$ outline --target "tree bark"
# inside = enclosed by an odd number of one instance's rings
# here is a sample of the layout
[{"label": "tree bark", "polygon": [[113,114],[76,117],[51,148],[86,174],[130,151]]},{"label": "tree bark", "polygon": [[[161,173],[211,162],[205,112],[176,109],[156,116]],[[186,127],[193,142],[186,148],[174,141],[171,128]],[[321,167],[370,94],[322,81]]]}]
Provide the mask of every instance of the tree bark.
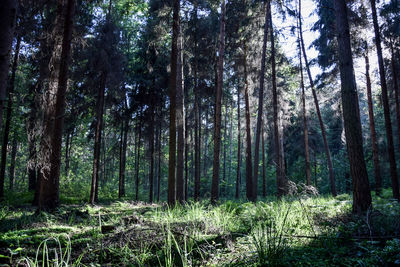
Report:
[{"label": "tree bark", "polygon": [[[329,177],[332,195],[335,196],[337,195],[335,180],[332,161],[329,147],[326,135],[325,125],[323,121],[319,105],[319,103],[315,88],[314,87],[314,82],[312,78],[309,64],[305,48],[303,35],[302,28],[302,19],[300,11],[299,12],[299,25],[300,41],[306,68],[314,101],[315,106],[318,119],[320,127],[327,161],[329,173]],[[299,11],[301,8],[301,0],[299,0]]]},{"label": "tree bark", "polygon": [[15,179],[15,171],[16,161],[16,157],[18,150],[18,143],[17,136],[14,136],[11,153],[11,160],[9,170],[9,189],[12,190],[13,190],[14,183]]},{"label": "tree bark", "polygon": [[176,197],[175,166],[176,168],[176,97],[178,58],[178,40],[180,25],[179,12],[180,14],[180,0],[173,0],[173,26],[172,33],[171,65],[171,69],[169,83],[170,112],[169,137],[169,155],[168,178],[168,205],[175,205]]},{"label": "tree bark", "polygon": [[107,77],[107,72],[103,71],[100,78],[100,86],[98,87],[97,98],[96,111],[96,115],[95,126],[96,124],[95,133],[94,148],[93,167],[91,188],[90,195],[90,199],[89,201],[92,206],[98,201],[98,190],[99,176],[100,158],[100,154],[103,124],[104,103],[105,93],[105,89]]},{"label": "tree bark", "polygon": [[238,146],[237,155],[237,166],[236,179],[236,183],[235,198],[238,199],[239,199],[240,191],[240,185],[241,165],[241,126],[240,107],[240,88],[238,84],[237,93],[237,113],[238,133],[238,141],[237,148]]},{"label": "tree bark", "polygon": [[252,168],[252,164],[251,141],[251,135],[250,114],[249,91],[248,85],[247,62],[247,45],[245,42],[244,47],[244,74],[245,90],[244,94],[245,102],[245,108],[246,130],[246,198],[251,201],[253,201],[253,191]]},{"label": "tree bark", "polygon": [[394,51],[393,42],[391,39],[390,43],[391,59],[392,76],[393,88],[395,99],[395,105],[396,117],[397,125],[398,143],[400,149],[400,111],[399,94],[398,75],[397,71],[395,54]]},{"label": "tree bark", "polygon": [[0,200],[4,195],[4,189],[5,173],[7,158],[7,149],[9,141],[9,135],[11,123],[12,111],[13,100],[14,96],[15,80],[16,72],[18,64],[19,50],[20,52],[21,37],[22,36],[18,35],[14,54],[11,77],[9,81],[8,96],[6,115],[6,119],[3,132],[4,131],[2,147],[1,153],[0,174]]},{"label": "tree bark", "polygon": [[129,127],[129,121],[126,117],[122,120],[121,131],[121,135],[120,156],[119,177],[119,198],[121,198],[125,196],[125,189],[126,169],[126,159],[127,143]]},{"label": "tree bark", "polygon": [[160,193],[161,175],[161,159],[162,149],[161,145],[162,139],[162,130],[161,117],[160,120],[159,125],[159,129],[158,139],[159,137],[158,144],[158,170],[157,175],[158,173],[157,191],[157,200],[159,203],[160,199]]},{"label": "tree bark", "polygon": [[225,40],[225,0],[221,0],[221,18],[220,25],[219,48],[218,59],[217,84],[215,102],[215,108],[214,131],[214,148],[213,167],[213,171],[211,191],[211,202],[214,203],[218,200],[219,196],[219,185],[220,153],[221,131],[221,111],[222,107],[221,103],[222,99],[223,75],[224,62]]},{"label": "tree bark", "polygon": [[268,16],[270,12],[268,9],[271,6],[266,2],[265,19],[264,31],[263,42],[260,73],[260,86],[259,93],[258,110],[255,141],[254,165],[253,189],[252,200],[255,201],[257,200],[258,178],[259,154],[260,141],[260,137],[262,129],[263,106],[264,96],[265,69],[266,55],[266,49],[268,37],[268,31],[269,27],[268,23],[269,21]]},{"label": "tree bark", "polygon": [[370,125],[370,129],[372,148],[373,158],[374,170],[375,182],[375,186],[376,194],[380,194],[382,187],[382,178],[380,170],[379,155],[379,149],[376,135],[375,122],[373,108],[372,96],[371,87],[371,82],[369,72],[369,62],[368,51],[365,52],[366,78],[367,95],[368,101],[368,110]]},{"label": "tree bark", "polygon": [[73,23],[73,19],[75,0],[58,0],[57,13],[53,35],[55,37],[52,57],[50,61],[53,68],[50,74],[48,89],[45,95],[44,106],[44,116],[40,149],[40,157],[41,165],[40,172],[39,205],[39,209],[53,209],[59,205],[59,182],[61,158],[62,133],[64,120],[65,98],[67,86],[69,61],[71,45]]},{"label": "tree bark", "polygon": [[361,125],[357,91],[353,65],[348,18],[347,13],[346,0],[335,0],[334,3],[336,19],[336,26],[338,46],[339,65],[341,81],[341,88],[343,115],[348,156],[350,163],[350,167],[353,183],[353,213],[359,213],[367,211],[371,206],[371,197],[367,171],[364,158],[363,147],[363,142]]},{"label": "tree bark", "polygon": [[[270,11],[269,13],[270,26],[271,42],[271,56],[272,78],[272,82],[273,104],[273,113],[274,135],[274,140],[275,158],[277,186],[277,194],[278,198],[282,197],[282,196],[287,194],[287,180],[285,176],[285,166],[283,157],[283,153],[281,143],[280,122],[279,113],[278,106],[279,108],[278,98],[278,94],[276,80],[276,71],[275,52],[274,33],[273,29],[272,16]],[[270,2],[267,3],[270,5]],[[270,6],[269,9],[271,11]]]},{"label": "tree bark", "polygon": [[176,113],[177,135],[177,158],[176,181],[176,198],[180,203],[184,203],[184,156],[185,140],[184,136],[185,128],[185,114],[184,105],[183,66],[183,42],[182,33],[179,28],[178,47],[178,52],[177,75],[176,98]]},{"label": "tree bark", "polygon": [[154,194],[153,190],[154,186],[154,122],[155,118],[154,109],[154,105],[152,102],[151,106],[150,117],[151,115],[150,122],[150,129],[149,148],[150,152],[149,181],[149,202],[152,203]]},{"label": "tree bark", "polygon": [[16,0],[3,0],[0,6],[0,37],[1,35],[0,44],[0,129],[2,129],[3,111],[4,105],[6,100],[7,84],[8,77],[9,71],[9,64],[11,51],[11,47],[15,32],[18,1]]},{"label": "tree bark", "polygon": [[137,120],[139,120],[137,130],[138,134],[137,132],[138,137],[137,144],[136,150],[137,148],[136,165],[135,190],[135,200],[138,201],[139,199],[139,179],[140,161],[140,153],[141,141],[142,127],[142,123],[140,118]]}]

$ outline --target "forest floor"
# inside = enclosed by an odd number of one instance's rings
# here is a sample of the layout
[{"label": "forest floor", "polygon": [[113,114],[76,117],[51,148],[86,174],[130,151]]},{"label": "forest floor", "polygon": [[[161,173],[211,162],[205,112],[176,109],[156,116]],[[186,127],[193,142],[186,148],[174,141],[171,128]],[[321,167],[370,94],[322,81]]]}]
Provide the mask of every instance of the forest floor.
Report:
[{"label": "forest floor", "polygon": [[351,196],[341,195],[335,198],[323,196],[313,197],[291,197],[278,201],[274,198],[263,199],[256,203],[226,201],[214,207],[205,202],[191,203],[171,209],[164,204],[148,204],[140,202],[122,201],[104,203],[94,206],[83,204],[63,204],[54,213],[38,212],[28,204],[31,196],[26,195],[14,196],[14,202],[2,203],[0,210],[0,265],[42,266],[43,262],[51,263],[48,266],[271,266],[387,266],[400,265],[400,204],[390,198],[391,191],[385,190],[381,197],[373,196],[373,209],[363,216],[351,215]]}]

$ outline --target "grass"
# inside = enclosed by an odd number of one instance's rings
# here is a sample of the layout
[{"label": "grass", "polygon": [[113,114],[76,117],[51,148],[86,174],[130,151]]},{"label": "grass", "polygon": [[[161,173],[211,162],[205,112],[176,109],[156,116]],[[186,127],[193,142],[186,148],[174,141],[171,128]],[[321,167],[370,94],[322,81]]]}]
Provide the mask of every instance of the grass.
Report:
[{"label": "grass", "polygon": [[19,197],[15,194],[0,210],[0,264],[36,266],[87,266],[94,264],[117,266],[320,266],[391,265],[400,264],[400,204],[391,199],[386,189],[380,197],[373,195],[374,208],[364,216],[352,216],[351,211],[351,196],[341,195],[335,198],[324,196],[309,198],[290,197],[278,201],[273,196],[257,203],[228,201],[215,206],[210,205],[206,202],[193,202],[177,206],[173,209],[162,203],[158,204],[124,201],[107,202],[93,207],[71,199],[52,214],[44,212],[38,213],[23,201],[29,202],[29,196]]}]

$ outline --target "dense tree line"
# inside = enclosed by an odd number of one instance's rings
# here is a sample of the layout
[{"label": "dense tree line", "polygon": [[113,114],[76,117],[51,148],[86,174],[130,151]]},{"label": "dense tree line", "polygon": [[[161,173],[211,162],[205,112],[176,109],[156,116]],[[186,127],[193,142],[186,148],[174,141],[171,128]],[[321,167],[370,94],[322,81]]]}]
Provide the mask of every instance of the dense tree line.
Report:
[{"label": "dense tree line", "polygon": [[[214,203],[221,199],[242,198],[255,201],[261,196],[276,194],[279,198],[291,193],[294,183],[304,187],[314,186],[321,192],[336,195],[346,192],[353,193],[353,213],[365,212],[371,205],[371,189],[379,194],[383,187],[392,187],[394,199],[400,200],[398,174],[400,138],[400,116],[398,71],[400,63],[400,4],[397,0],[377,1],[324,0],[315,2],[314,19],[304,15],[304,1],[196,0],[181,1],[139,0],[59,0],[55,1],[5,0],[0,5],[0,125],[2,136],[0,172],[0,198],[15,191],[30,191],[34,195],[33,204],[42,209],[52,209],[58,206],[63,195],[83,194],[92,205],[102,198],[127,198],[152,202],[166,200],[170,205],[208,198]],[[317,51],[316,59],[309,56],[312,49]]]}]

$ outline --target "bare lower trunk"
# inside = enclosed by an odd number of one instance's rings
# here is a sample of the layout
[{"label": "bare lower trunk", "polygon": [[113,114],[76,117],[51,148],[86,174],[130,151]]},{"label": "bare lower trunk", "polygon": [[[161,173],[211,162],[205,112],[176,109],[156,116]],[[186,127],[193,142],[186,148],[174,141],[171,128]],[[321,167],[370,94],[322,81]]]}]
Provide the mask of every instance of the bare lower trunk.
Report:
[{"label": "bare lower trunk", "polygon": [[149,202],[152,203],[154,194],[153,192],[154,184],[154,118],[155,114],[154,113],[154,107],[153,104],[151,104],[153,107],[151,107],[151,111],[150,117],[151,115],[150,122],[150,134],[149,143],[150,155],[149,174]]},{"label": "bare lower trunk", "polygon": [[11,160],[9,170],[9,189],[12,190],[13,190],[14,183],[15,179],[15,171],[16,161],[16,157],[18,150],[18,141],[16,135],[13,140],[11,154]]},{"label": "bare lower trunk", "polygon": [[225,0],[222,0],[221,5],[221,12],[220,33],[219,40],[218,67],[217,76],[218,74],[216,91],[215,106],[214,133],[214,148],[213,167],[213,171],[211,191],[211,202],[215,203],[219,197],[219,186],[220,152],[221,130],[221,110],[222,106],[221,104],[222,98],[223,76],[224,57],[225,43]]},{"label": "bare lower trunk", "polygon": [[140,153],[141,143],[142,125],[140,119],[139,120],[137,130],[138,139],[137,141],[137,145],[136,150],[137,148],[136,162],[135,189],[135,200],[138,201],[139,197],[139,179],[140,161]]},{"label": "bare lower trunk", "polygon": [[124,119],[121,126],[121,140],[120,153],[119,184],[119,198],[121,198],[125,196],[125,188],[126,168],[126,158],[127,144],[129,125],[128,126],[129,120],[125,119]]},{"label": "bare lower trunk", "polygon": [[260,138],[262,125],[264,94],[264,85],[265,73],[266,53],[266,49],[268,37],[268,31],[269,27],[268,23],[269,21],[268,16],[270,11],[267,9],[271,6],[268,4],[266,4],[265,17],[264,33],[263,42],[261,62],[260,75],[260,84],[259,93],[258,110],[255,141],[254,165],[253,186],[253,191],[252,198],[255,202],[257,198],[258,180],[258,176],[259,156]]},{"label": "bare lower trunk", "polygon": [[264,138],[265,140],[264,131],[264,127],[262,127],[262,131],[261,135],[262,141],[262,176],[262,187],[263,197],[266,197],[266,167],[265,152],[266,154],[265,147],[265,143]]},{"label": "bare lower trunk", "polygon": [[400,149],[400,113],[399,94],[398,75],[396,66],[395,55],[394,50],[393,43],[391,40],[390,44],[391,58],[392,77],[393,85],[393,89],[395,97],[395,107],[396,113],[397,129],[398,139],[399,151]]},{"label": "bare lower trunk", "polygon": [[159,130],[158,139],[159,137],[158,144],[158,170],[157,175],[158,173],[157,191],[157,200],[159,203],[160,199],[160,193],[161,175],[161,159],[162,149],[161,145],[162,137],[162,131],[161,127],[162,127],[161,123],[161,119],[160,118],[159,126]]},{"label": "bare lower trunk", "polygon": [[240,120],[241,122],[240,111],[240,89],[238,84],[237,93],[237,113],[238,133],[237,156],[237,162],[236,181],[236,185],[235,198],[237,199],[239,198],[240,184],[241,164],[241,125]]},{"label": "bare lower trunk", "polygon": [[336,26],[339,56],[339,63],[341,82],[341,88],[343,115],[348,156],[350,163],[350,168],[353,181],[353,212],[358,213],[367,211],[371,206],[371,197],[368,178],[363,151],[363,141],[358,101],[358,97],[355,79],[350,41],[350,36],[346,4],[346,0],[334,0],[336,20]]},{"label": "bare lower trunk", "polygon": [[379,149],[377,141],[375,126],[375,122],[373,110],[372,94],[371,89],[371,82],[369,72],[369,63],[368,52],[367,50],[365,55],[366,71],[366,84],[367,90],[368,106],[370,126],[371,141],[372,145],[373,161],[374,165],[375,187],[376,193],[379,195],[381,191],[382,187],[382,179],[380,170],[379,155]]}]

